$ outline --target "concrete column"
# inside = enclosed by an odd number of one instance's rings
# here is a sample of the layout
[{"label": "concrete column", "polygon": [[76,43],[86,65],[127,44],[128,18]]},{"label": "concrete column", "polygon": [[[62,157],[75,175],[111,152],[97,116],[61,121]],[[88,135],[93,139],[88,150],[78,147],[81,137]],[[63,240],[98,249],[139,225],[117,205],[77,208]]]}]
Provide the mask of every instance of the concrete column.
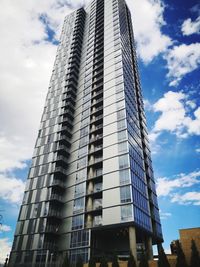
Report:
[{"label": "concrete column", "polygon": [[89,197],[87,203],[87,208],[86,206],[87,210],[92,210],[93,208],[93,202],[91,197]]},{"label": "concrete column", "polygon": [[158,254],[160,254],[158,253],[162,251],[162,243],[158,243],[157,246]]},{"label": "concrete column", "polygon": [[93,216],[89,215],[87,217],[86,223],[86,227],[90,228],[91,226],[92,228],[92,217]]},{"label": "concrete column", "polygon": [[90,181],[88,187],[88,192],[89,194],[93,192],[94,190],[93,182]]},{"label": "concrete column", "polygon": [[129,241],[130,251],[134,257],[137,262],[137,254],[136,239],[136,232],[135,227],[131,226],[129,228]]},{"label": "concrete column", "polygon": [[152,260],[153,259],[153,255],[152,242],[152,238],[151,237],[147,237],[146,242],[147,255],[149,260]]}]

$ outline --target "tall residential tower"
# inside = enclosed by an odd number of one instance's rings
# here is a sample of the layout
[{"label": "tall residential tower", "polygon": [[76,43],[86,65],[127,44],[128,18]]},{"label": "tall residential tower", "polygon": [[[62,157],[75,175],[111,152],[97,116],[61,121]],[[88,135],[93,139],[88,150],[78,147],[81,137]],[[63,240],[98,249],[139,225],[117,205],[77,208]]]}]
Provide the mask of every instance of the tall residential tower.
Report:
[{"label": "tall residential tower", "polygon": [[146,126],[135,48],[130,12],[124,0],[93,0],[85,9],[81,8],[66,17],[64,23],[43,113],[22,203],[17,224],[9,265],[10,267],[29,266],[52,266],[61,264],[67,253],[72,263],[76,262],[79,255],[86,263],[91,256],[99,256],[103,253],[109,255],[115,251],[118,255],[127,256],[130,252],[139,259],[142,248],[146,251],[150,260],[152,256],[152,245],[162,243],[162,234]]}]

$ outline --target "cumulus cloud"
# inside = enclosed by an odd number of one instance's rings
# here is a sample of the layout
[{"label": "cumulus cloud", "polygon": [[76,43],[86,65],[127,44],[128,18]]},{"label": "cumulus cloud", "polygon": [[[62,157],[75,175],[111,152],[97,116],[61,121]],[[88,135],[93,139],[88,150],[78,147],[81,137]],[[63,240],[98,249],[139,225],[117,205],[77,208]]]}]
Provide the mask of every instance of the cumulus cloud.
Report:
[{"label": "cumulus cloud", "polygon": [[193,34],[200,34],[200,16],[195,19],[197,20],[192,21],[191,18],[186,19],[183,23],[181,27],[181,32],[182,30],[183,35],[188,35],[186,36]]},{"label": "cumulus cloud", "polygon": [[193,43],[188,45],[184,44],[178,45],[179,46],[174,46],[173,48],[168,50],[168,51],[164,56],[167,62],[168,73],[167,76],[170,81],[170,86],[177,86],[183,77],[187,74],[193,71],[199,67],[200,65],[200,43]]},{"label": "cumulus cloud", "polygon": [[0,239],[0,246],[1,250],[0,257],[0,263],[4,264],[2,263],[4,263],[7,256],[10,252],[11,248],[11,243],[8,238],[4,238]]},{"label": "cumulus cloud", "polygon": [[188,192],[183,194],[179,194],[179,193],[173,195],[172,199],[171,197],[171,202],[174,203],[176,203],[184,205],[195,205],[199,206],[200,204],[200,192],[192,191],[193,192]]},{"label": "cumulus cloud", "polygon": [[153,106],[152,105],[149,101],[148,99],[144,99],[143,101],[145,110],[150,111],[154,110],[153,109]]},{"label": "cumulus cloud", "polygon": [[[0,19],[0,25],[1,45],[0,54],[1,58],[0,65],[0,81],[1,85],[0,104],[0,118],[1,122],[0,129],[0,171],[4,171],[16,168],[23,168],[26,166],[25,161],[31,157],[37,132],[50,77],[57,48],[54,41],[58,40],[65,15],[71,12],[71,8],[76,8],[84,3],[81,1],[67,1],[45,0],[39,3],[33,0],[28,1],[24,0],[17,2],[9,0],[1,0]],[[52,35],[51,40],[49,40],[48,30],[51,29]]]},{"label": "cumulus cloud", "polygon": [[160,210],[160,219],[165,220],[171,217],[172,215],[172,214],[168,212],[164,212]]},{"label": "cumulus cloud", "polygon": [[20,204],[22,200],[25,184],[21,179],[18,179],[14,177],[10,177],[5,174],[0,174],[0,179],[1,183],[0,190],[0,198],[4,200],[13,204]]},{"label": "cumulus cloud", "polygon": [[10,232],[12,230],[10,226],[9,225],[5,225],[3,224],[1,225],[0,226],[0,233],[5,232]]},{"label": "cumulus cloud", "polygon": [[[149,136],[151,141],[155,141],[160,134],[164,131],[167,131],[174,134],[180,138],[185,138],[191,135],[200,135],[200,106],[194,110],[196,104],[192,101],[188,100],[188,96],[182,92],[177,92],[169,91],[153,105],[153,110],[156,112],[160,112],[161,114],[155,122],[154,126]],[[191,112],[191,106],[193,110]]]},{"label": "cumulus cloud", "polygon": [[158,196],[168,196],[175,190],[182,188],[188,188],[194,185],[200,184],[200,171],[196,171],[186,174],[183,173],[175,176],[176,177],[168,178],[166,177],[158,178],[157,183],[157,192]]},{"label": "cumulus cloud", "polygon": [[168,47],[172,44],[172,40],[166,35],[162,33],[161,29],[165,22],[163,18],[164,8],[163,3],[159,0],[138,0],[130,1],[132,0],[127,0],[127,3],[132,13],[134,27],[134,31],[135,37],[137,44],[137,50],[139,57],[145,62],[143,63],[148,63],[152,61],[157,55],[166,51]]},{"label": "cumulus cloud", "polygon": [[195,149],[196,152],[199,153],[200,153],[200,148]]}]

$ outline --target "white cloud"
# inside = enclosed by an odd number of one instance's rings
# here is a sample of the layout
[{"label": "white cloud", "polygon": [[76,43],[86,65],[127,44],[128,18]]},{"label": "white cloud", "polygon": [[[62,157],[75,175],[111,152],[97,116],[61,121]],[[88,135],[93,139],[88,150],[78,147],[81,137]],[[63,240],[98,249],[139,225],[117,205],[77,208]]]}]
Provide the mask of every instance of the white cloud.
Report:
[{"label": "white cloud", "polygon": [[132,15],[134,30],[135,37],[137,44],[137,50],[138,54],[142,60],[146,63],[148,63],[154,59],[158,55],[166,51],[168,47],[172,44],[172,40],[168,36],[164,35],[161,31],[162,26],[166,24],[163,18],[164,8],[162,1],[158,0],[127,0],[127,3],[133,15]]},{"label": "white cloud", "polygon": [[11,242],[7,239],[9,238],[4,238],[0,239],[0,249],[1,247],[0,254],[0,263],[4,264],[2,263],[4,263],[7,256],[8,255],[9,255],[11,248]]},{"label": "white cloud", "polygon": [[[43,105],[49,82],[57,47],[47,40],[47,31],[44,23],[40,20],[41,15],[45,16],[49,27],[57,33],[54,39],[59,36],[64,18],[70,11],[69,6],[72,7],[72,1],[43,0],[39,5],[37,1],[32,0],[28,1],[22,0],[16,2],[11,0],[1,0],[0,19],[0,25],[1,45],[0,54],[1,58],[0,65],[0,81],[1,85],[0,94],[0,118],[1,122],[0,129],[0,171],[9,170],[13,168],[21,168],[25,167],[24,161],[30,158],[32,153],[41,115]],[[76,7],[81,4],[82,1],[76,1]]]},{"label": "white cloud", "polygon": [[181,32],[182,30],[183,35],[200,34],[200,16],[198,17],[197,17],[195,21],[192,21],[191,18],[186,19],[183,23],[181,27]]},{"label": "white cloud", "polygon": [[158,196],[169,196],[175,190],[182,188],[188,188],[194,185],[199,184],[200,184],[200,171],[195,171],[188,174],[179,174],[172,178],[168,178],[164,177],[162,178],[158,178],[157,183],[157,192]]},{"label": "white cloud", "polygon": [[[185,138],[191,135],[200,135],[200,107],[199,107],[192,111],[191,110],[191,105],[193,109],[197,105],[192,101],[188,100],[188,96],[182,92],[177,92],[169,91],[153,105],[153,110],[156,112],[160,112],[161,114],[156,121],[154,126],[149,136],[151,141],[155,141],[158,136],[164,131],[168,131],[174,134],[180,138]],[[188,111],[192,112],[190,113]]]},{"label": "white cloud", "polygon": [[198,205],[199,207],[200,203],[200,192],[198,192],[192,191],[194,192],[189,192],[182,194],[177,193],[173,195],[172,199],[171,197],[171,202],[174,203],[176,203],[184,205]]},{"label": "white cloud", "polygon": [[187,102],[186,100],[186,105],[190,107],[191,109],[195,109],[196,107],[196,103],[194,101],[188,100]]},{"label": "white cloud", "polygon": [[14,204],[20,204],[22,200],[25,184],[21,179],[18,179],[14,177],[9,177],[5,174],[0,174],[0,179],[1,183],[0,190],[0,198],[6,201],[10,202]]},{"label": "white cloud", "polygon": [[10,226],[9,225],[5,225],[3,224],[1,225],[0,226],[0,233],[5,232],[10,232],[12,230]]},{"label": "white cloud", "polygon": [[167,212],[162,212],[160,209],[160,219],[164,220],[169,218],[173,215],[171,213]]},{"label": "white cloud", "polygon": [[166,53],[164,57],[166,59],[167,63],[168,72],[167,77],[169,78],[170,82],[170,86],[177,86],[183,77],[187,74],[193,71],[199,67],[200,65],[200,43],[193,43],[188,45],[184,44],[178,45],[180,46],[175,46]]},{"label": "white cloud", "polygon": [[200,153],[200,148],[195,149],[196,152],[199,153]]},{"label": "white cloud", "polygon": [[27,144],[32,141],[30,141],[25,139],[26,138],[11,136],[10,134],[9,139],[9,140],[4,136],[0,136],[0,152],[1,150],[0,157],[0,171],[3,171],[8,170],[11,168],[21,168],[19,169],[26,167],[26,165],[24,161],[31,157],[30,156],[33,149]]},{"label": "white cloud", "polygon": [[153,109],[153,106],[149,101],[148,99],[143,99],[144,106],[145,110],[150,111],[154,110]]}]

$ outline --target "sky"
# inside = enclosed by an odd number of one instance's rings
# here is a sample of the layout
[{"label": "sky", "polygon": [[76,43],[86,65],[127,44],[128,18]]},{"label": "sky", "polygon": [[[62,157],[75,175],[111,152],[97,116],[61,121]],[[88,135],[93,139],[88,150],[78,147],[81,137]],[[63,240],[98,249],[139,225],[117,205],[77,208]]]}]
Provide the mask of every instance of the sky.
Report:
[{"label": "sky", "polygon": [[[197,0],[127,0],[132,16],[142,86],[155,176],[164,238],[164,249],[169,253],[169,245],[171,241],[178,238],[178,229],[196,227],[200,227],[200,84],[200,5]],[[11,247],[20,205],[22,200],[25,182],[29,168],[52,69],[64,17],[75,9],[87,3],[86,1],[76,0],[69,1],[65,0],[1,0],[0,19],[0,34],[1,38],[0,47],[0,158],[0,212],[3,216],[0,232],[0,264],[4,260]]]}]

